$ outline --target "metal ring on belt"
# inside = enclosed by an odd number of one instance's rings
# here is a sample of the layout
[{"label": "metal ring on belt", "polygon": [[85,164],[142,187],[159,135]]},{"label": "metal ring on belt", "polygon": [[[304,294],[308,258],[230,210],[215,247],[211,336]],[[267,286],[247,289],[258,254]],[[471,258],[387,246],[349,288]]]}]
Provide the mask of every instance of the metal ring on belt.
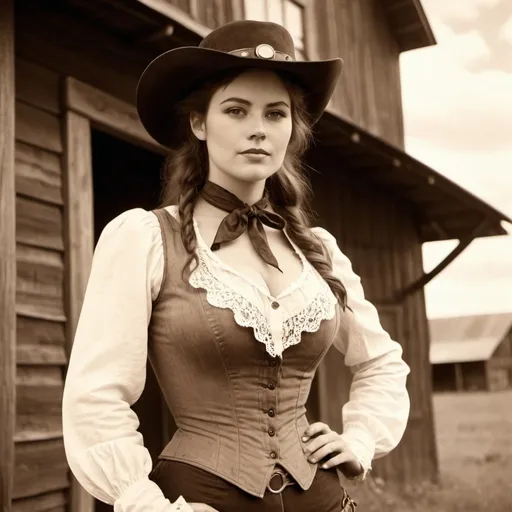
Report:
[{"label": "metal ring on belt", "polygon": [[[267,484],[267,488],[271,493],[278,494],[282,492],[287,486],[294,484],[294,481],[289,479],[288,474],[276,468],[272,473],[268,483]],[[271,487],[271,482],[275,475],[280,475],[282,484],[280,488],[276,490]]]}]

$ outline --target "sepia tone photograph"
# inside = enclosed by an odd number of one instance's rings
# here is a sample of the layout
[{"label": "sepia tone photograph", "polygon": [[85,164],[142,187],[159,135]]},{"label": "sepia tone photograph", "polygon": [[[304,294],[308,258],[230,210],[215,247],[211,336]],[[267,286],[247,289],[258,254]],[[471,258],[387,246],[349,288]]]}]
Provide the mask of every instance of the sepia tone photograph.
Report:
[{"label": "sepia tone photograph", "polygon": [[505,0],[0,0],[0,510],[7,512],[512,512],[512,4]]}]

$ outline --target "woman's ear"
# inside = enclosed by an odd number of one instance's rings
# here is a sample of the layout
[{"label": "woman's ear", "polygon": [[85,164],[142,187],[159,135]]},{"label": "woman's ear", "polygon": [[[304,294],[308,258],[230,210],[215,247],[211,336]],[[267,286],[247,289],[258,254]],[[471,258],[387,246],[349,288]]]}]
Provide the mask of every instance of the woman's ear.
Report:
[{"label": "woman's ear", "polygon": [[205,141],[206,139],[206,132],[204,116],[202,116],[196,112],[190,113],[190,123],[191,129],[195,136],[200,140]]}]

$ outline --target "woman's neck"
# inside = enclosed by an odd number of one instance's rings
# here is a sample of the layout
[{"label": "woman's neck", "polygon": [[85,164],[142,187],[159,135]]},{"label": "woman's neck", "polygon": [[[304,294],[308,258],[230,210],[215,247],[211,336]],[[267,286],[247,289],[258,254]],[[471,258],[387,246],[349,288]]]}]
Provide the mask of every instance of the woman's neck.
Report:
[{"label": "woman's neck", "polygon": [[[204,199],[199,195],[196,200],[194,206],[194,216],[197,218],[205,218],[216,219],[220,221],[229,213],[213,205]],[[251,199],[247,193],[244,196],[240,196],[233,187],[229,188],[219,183],[215,183],[220,186],[221,186],[236,196],[242,201],[250,205],[254,204],[262,198],[264,193],[264,182],[263,185],[263,189],[257,193],[255,191]],[[272,212],[275,212],[270,202],[265,209]]]},{"label": "woman's neck", "polygon": [[226,180],[212,178],[208,180],[230,192],[243,202],[249,205],[252,205],[258,202],[262,198],[264,193],[266,180],[259,181],[255,183],[251,183],[234,181],[226,182]]}]

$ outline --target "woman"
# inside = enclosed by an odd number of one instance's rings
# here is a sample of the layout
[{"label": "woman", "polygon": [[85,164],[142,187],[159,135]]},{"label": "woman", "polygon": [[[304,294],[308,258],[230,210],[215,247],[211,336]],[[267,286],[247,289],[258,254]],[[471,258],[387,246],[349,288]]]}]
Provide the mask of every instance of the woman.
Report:
[{"label": "woman", "polygon": [[[182,48],[162,54],[149,65],[140,79],[137,96],[139,116],[153,138],[172,150],[166,164],[169,180],[164,188],[163,207],[151,213],[139,208],[125,212],[107,224],[98,242],[68,369],[63,404],[64,441],[69,464],[80,483],[98,499],[114,505],[116,511],[243,511],[330,512],[356,509],[342,485],[342,477],[364,479],[374,459],[394,449],[403,434],[410,409],[405,384],[409,368],[403,361],[401,347],[381,328],[375,308],[365,300],[360,282],[331,234],[321,228],[310,228],[307,212],[308,185],[300,170],[300,156],[307,147],[311,129],[326,107],[341,70],[341,59],[307,63],[295,62],[292,38],[283,27],[270,23],[244,21],[230,23],[210,33],[197,48]],[[332,343],[345,355],[345,361],[354,373],[349,402],[343,408],[344,431],[340,435],[322,423],[307,423],[305,404],[315,371]],[[178,428],[152,472],[152,461],[138,430],[138,420],[130,407],[142,394],[148,356]]]}]

